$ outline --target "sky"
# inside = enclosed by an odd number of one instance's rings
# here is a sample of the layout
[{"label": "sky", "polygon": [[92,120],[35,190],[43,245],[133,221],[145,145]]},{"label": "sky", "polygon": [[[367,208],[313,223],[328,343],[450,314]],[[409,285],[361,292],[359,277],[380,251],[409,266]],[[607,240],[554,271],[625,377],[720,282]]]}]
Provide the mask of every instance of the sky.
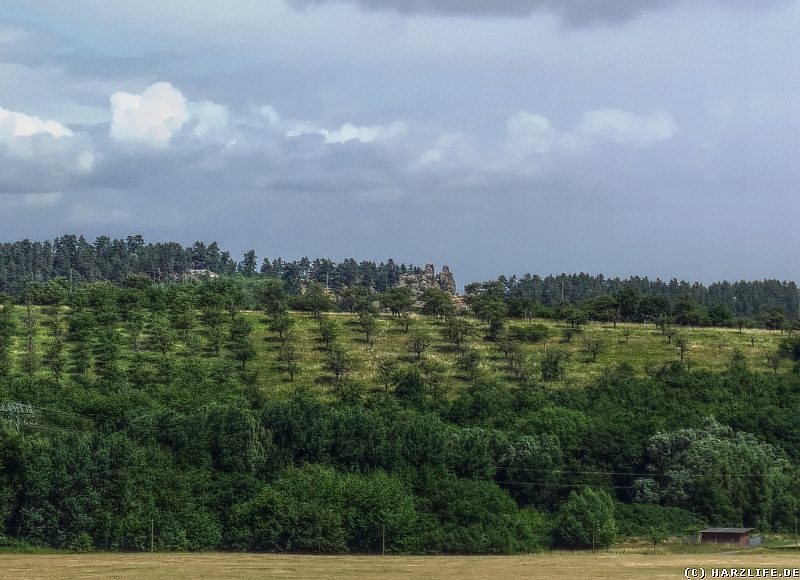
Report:
[{"label": "sky", "polygon": [[0,19],[0,240],[51,239],[66,232],[117,237],[140,233],[151,241],[217,241],[237,256],[253,247],[260,258],[331,257],[450,265],[460,285],[505,274],[580,272],[698,280],[799,279],[800,169],[800,0],[243,0],[231,1],[6,0]]}]

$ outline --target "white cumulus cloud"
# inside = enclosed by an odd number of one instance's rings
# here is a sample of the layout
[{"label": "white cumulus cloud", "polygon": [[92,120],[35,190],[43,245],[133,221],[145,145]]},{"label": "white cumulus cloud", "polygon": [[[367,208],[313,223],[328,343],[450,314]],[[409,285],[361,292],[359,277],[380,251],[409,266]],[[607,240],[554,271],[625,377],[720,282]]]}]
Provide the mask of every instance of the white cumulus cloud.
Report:
[{"label": "white cumulus cloud", "polygon": [[512,151],[524,154],[531,153],[544,154],[550,151],[558,138],[558,134],[547,118],[542,115],[521,111],[507,120],[508,148]]},{"label": "white cumulus cloud", "polygon": [[74,132],[66,126],[58,121],[14,111],[0,107],[0,190],[11,191],[28,191],[35,192],[40,187],[49,189],[61,187],[64,181],[72,176],[83,176],[91,173],[95,164],[95,157],[91,140],[88,135]]},{"label": "white cumulus cloud", "polygon": [[342,125],[337,129],[328,129],[306,120],[298,120],[286,119],[273,107],[269,105],[264,105],[257,110],[264,117],[271,128],[283,132],[285,137],[292,138],[307,135],[320,135],[326,144],[342,144],[352,141],[358,141],[366,143],[391,139],[406,131],[406,124],[400,121],[394,122],[387,125],[356,125],[349,122]]},{"label": "white cumulus cloud", "polygon": [[120,91],[112,94],[110,98],[112,112],[111,137],[118,141],[143,143],[158,148],[166,147],[175,133],[181,129],[190,118],[189,103],[180,91],[167,82],[158,82],[149,86],[140,95]]},{"label": "white cumulus cloud", "polygon": [[190,109],[193,117],[196,121],[194,129],[195,135],[202,137],[211,133],[223,131],[228,125],[228,111],[225,106],[209,101],[204,101],[197,103],[190,103]]},{"label": "white cumulus cloud", "polygon": [[73,132],[68,128],[56,121],[52,120],[43,120],[38,117],[29,115],[19,112],[11,111],[0,107],[0,139],[6,143],[17,137],[29,137],[37,134],[44,133],[56,138],[67,137],[73,136]]},{"label": "white cumulus cloud", "polygon": [[386,126],[358,126],[348,123],[342,125],[340,129],[331,131],[322,128],[320,132],[324,137],[326,143],[331,143],[340,144],[355,140],[368,143],[380,140],[390,139],[404,132],[406,126],[401,122],[396,122]]},{"label": "white cumulus cloud", "polygon": [[637,147],[646,147],[661,141],[669,139],[677,133],[677,127],[674,121],[666,112],[659,110],[650,115],[639,115],[615,108],[606,108],[586,112],[576,129],[578,133],[587,135],[604,137],[621,144]]},{"label": "white cumulus cloud", "polygon": [[407,168],[412,172],[418,172],[435,168],[449,170],[455,168],[473,165],[477,164],[476,154],[468,137],[465,133],[458,131],[452,131],[439,136],[433,148],[427,150],[420,154]]},{"label": "white cumulus cloud", "polygon": [[207,138],[214,134],[222,133],[228,126],[228,110],[226,106],[209,101],[189,101],[180,90],[168,82],[157,82],[144,89],[140,95],[121,91],[113,93],[110,98],[112,118],[110,133],[111,137],[119,142],[138,143],[157,148],[166,148],[174,137],[187,127],[195,137]]}]

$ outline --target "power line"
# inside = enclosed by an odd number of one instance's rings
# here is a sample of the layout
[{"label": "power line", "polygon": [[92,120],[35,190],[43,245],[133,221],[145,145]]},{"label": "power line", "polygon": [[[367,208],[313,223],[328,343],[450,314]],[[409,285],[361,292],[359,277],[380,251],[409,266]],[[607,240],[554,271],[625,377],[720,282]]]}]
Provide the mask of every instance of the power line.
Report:
[{"label": "power line", "polygon": [[637,486],[627,485],[604,485],[582,484],[564,484],[545,482],[515,481],[509,480],[492,480],[494,483],[512,485],[522,485],[546,488],[573,488],[596,487],[603,489],[635,489]]},{"label": "power line", "polygon": [[546,473],[552,473],[564,475],[590,475],[613,476],[654,477],[725,477],[752,478],[765,477],[769,474],[721,473],[648,473],[624,472],[581,470],[544,469],[530,468],[524,468],[506,465],[496,465],[496,469],[505,469],[519,471]]}]

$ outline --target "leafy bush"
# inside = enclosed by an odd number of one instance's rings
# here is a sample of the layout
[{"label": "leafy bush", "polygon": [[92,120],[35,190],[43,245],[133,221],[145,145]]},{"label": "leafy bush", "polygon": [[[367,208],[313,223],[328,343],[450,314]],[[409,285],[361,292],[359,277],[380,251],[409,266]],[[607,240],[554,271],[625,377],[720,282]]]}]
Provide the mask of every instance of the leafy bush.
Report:
[{"label": "leafy bush", "polygon": [[628,504],[617,502],[614,506],[616,521],[619,535],[625,537],[635,537],[646,538],[654,527],[667,536],[682,536],[696,531],[706,526],[707,522],[690,512],[676,507],[665,507],[653,504],[638,503]]},{"label": "leafy bush", "polygon": [[607,547],[613,542],[617,529],[614,514],[614,507],[612,498],[606,491],[589,488],[585,488],[579,492],[573,491],[560,508],[557,523],[554,529],[554,537],[556,545],[571,548],[584,548]]},{"label": "leafy bush", "polygon": [[526,325],[513,327],[511,330],[513,337],[524,342],[537,343],[546,340],[549,336],[549,329],[546,325],[540,324],[528,324]]}]

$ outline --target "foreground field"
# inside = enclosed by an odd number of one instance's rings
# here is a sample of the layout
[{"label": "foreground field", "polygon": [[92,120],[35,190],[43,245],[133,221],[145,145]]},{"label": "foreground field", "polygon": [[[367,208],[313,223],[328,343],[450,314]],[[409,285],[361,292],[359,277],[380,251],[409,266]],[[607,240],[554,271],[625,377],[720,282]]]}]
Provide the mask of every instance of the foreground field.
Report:
[{"label": "foreground field", "polygon": [[446,579],[483,578],[587,578],[610,579],[656,578],[670,579],[683,578],[687,567],[704,568],[707,577],[712,577],[712,568],[750,568],[754,577],[755,569],[776,568],[780,574],[784,568],[800,568],[800,555],[742,551],[732,553],[690,554],[558,553],[508,557],[451,557],[300,556],[255,554],[155,554],[23,555],[0,555],[0,577],[20,579],[47,578],[146,578],[150,579],[173,578],[438,578]]}]

